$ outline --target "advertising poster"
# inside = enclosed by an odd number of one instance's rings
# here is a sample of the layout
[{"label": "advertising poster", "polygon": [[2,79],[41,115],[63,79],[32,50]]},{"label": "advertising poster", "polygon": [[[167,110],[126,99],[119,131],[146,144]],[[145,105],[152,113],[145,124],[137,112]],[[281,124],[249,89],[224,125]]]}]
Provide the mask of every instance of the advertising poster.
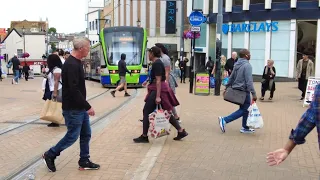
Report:
[{"label": "advertising poster", "polygon": [[210,93],[209,83],[210,77],[209,79],[209,74],[205,73],[200,73],[196,74],[195,90],[195,94],[198,95],[209,95]]},{"label": "advertising poster", "polygon": [[305,100],[304,98],[303,107],[304,107],[309,105],[313,99],[314,95],[314,91],[317,84],[318,85],[320,82],[320,78],[310,77],[308,80],[306,91]]}]

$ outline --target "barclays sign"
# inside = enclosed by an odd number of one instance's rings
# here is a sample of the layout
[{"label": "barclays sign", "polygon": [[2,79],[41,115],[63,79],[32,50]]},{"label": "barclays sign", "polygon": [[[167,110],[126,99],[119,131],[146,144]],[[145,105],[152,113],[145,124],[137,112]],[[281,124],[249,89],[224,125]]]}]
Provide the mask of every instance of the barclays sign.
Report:
[{"label": "barclays sign", "polygon": [[237,24],[233,24],[229,25],[227,24],[223,24],[222,29],[222,30],[224,34],[228,34],[228,32],[234,33],[239,32],[271,32],[269,31],[273,32],[278,31],[278,22],[274,22],[268,23],[264,22],[260,23],[256,23],[252,22],[253,23],[245,24],[247,23]]}]

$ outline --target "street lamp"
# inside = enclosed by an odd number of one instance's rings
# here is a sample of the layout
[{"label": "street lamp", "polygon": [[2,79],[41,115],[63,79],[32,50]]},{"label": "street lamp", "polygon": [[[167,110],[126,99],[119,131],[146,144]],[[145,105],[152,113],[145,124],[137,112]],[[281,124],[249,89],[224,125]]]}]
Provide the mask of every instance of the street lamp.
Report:
[{"label": "street lamp", "polygon": [[23,25],[22,29],[23,37],[23,53],[25,53],[25,28]]},{"label": "street lamp", "polygon": [[140,27],[141,26],[141,22],[139,18],[137,21],[137,26]]}]

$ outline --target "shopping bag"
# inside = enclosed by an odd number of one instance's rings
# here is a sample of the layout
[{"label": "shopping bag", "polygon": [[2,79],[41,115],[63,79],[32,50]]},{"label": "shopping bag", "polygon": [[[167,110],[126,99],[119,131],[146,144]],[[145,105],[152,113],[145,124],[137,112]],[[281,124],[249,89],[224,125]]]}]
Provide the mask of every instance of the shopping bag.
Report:
[{"label": "shopping bag", "polygon": [[254,101],[251,106],[250,106],[248,110],[249,112],[248,118],[247,121],[247,126],[248,126],[255,129],[259,129],[263,127],[264,123],[263,124],[263,119],[256,103]]},{"label": "shopping bag", "polygon": [[215,88],[215,78],[214,77],[210,77],[210,88]]},{"label": "shopping bag", "polygon": [[228,84],[229,78],[230,77],[225,77],[222,82],[222,85],[225,86],[226,86],[227,82]]},{"label": "shopping bag", "polygon": [[55,101],[51,100],[46,100],[43,108],[42,109],[40,116],[40,119],[47,121],[48,121],[59,124],[63,124],[64,122],[64,118],[62,114],[62,103],[60,102]]},{"label": "shopping bag", "polygon": [[149,132],[150,136],[154,138],[158,138],[169,134],[170,129],[170,125],[169,120],[171,116],[171,112],[170,114],[167,110],[163,110],[161,106],[162,105],[157,105],[157,107],[155,111],[150,114],[149,115],[149,123],[150,121]]}]

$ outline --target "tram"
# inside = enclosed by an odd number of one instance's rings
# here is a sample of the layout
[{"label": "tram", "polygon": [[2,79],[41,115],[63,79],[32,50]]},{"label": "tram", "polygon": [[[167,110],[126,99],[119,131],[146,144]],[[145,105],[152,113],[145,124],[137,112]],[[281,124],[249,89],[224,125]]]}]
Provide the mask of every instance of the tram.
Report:
[{"label": "tram", "polygon": [[104,87],[116,87],[119,79],[118,70],[118,64],[120,57],[122,53],[126,54],[126,60],[127,68],[131,73],[133,75],[127,74],[126,79],[128,87],[141,87],[143,82],[147,79],[147,60],[146,56],[147,38],[146,30],[139,27],[120,26],[118,27],[111,27],[102,29],[100,33],[100,43],[92,47],[90,53],[90,59],[85,61],[85,68],[86,78],[94,80],[99,80]]}]

